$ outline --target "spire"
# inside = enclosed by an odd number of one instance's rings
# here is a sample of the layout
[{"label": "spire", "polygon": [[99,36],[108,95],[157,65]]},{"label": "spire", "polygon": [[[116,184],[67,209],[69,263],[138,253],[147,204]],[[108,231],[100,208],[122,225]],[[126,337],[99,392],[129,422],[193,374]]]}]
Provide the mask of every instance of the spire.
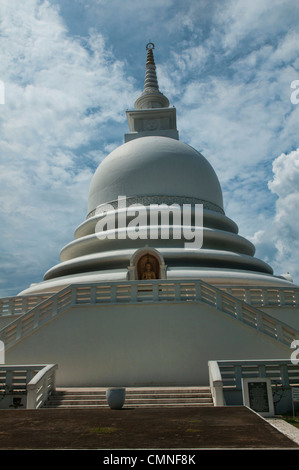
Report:
[{"label": "spire", "polygon": [[135,102],[135,108],[138,109],[163,108],[167,108],[169,105],[169,101],[159,90],[158,82],[156,72],[156,68],[153,51],[155,47],[154,43],[149,42],[146,46],[147,53],[146,68],[144,84],[144,91],[140,96]]},{"label": "spire", "polygon": [[135,109],[126,111],[130,132],[125,135],[125,142],[138,138],[148,136],[161,136],[168,137],[179,140],[179,137],[176,124],[176,111],[174,107],[169,108],[169,101],[159,90],[153,51],[155,47],[153,43],[149,42],[146,46],[147,53],[146,68],[144,84],[144,90],[135,103]]}]

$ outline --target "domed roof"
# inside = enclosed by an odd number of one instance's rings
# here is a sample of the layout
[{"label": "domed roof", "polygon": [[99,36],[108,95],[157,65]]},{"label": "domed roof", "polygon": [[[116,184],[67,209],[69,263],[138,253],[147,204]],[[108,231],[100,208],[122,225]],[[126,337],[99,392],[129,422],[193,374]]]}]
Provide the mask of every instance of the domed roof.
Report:
[{"label": "domed roof", "polygon": [[150,196],[161,196],[185,198],[190,198],[216,205],[223,212],[222,191],[216,173],[210,164],[200,153],[190,146],[177,140],[167,137],[153,136],[137,138],[122,145],[110,153],[99,166],[92,179],[89,192],[88,203],[88,213],[92,212],[98,206],[102,204],[117,201],[119,196],[124,196],[128,198]]}]

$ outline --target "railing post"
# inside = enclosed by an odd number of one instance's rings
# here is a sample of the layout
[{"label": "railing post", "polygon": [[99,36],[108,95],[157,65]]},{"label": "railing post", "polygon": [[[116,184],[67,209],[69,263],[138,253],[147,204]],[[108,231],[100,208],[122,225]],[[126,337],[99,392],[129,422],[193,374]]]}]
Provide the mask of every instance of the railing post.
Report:
[{"label": "railing post", "polygon": [[16,327],[16,334],[15,336],[16,340],[20,339],[22,335],[22,320],[19,320]]},{"label": "railing post", "polygon": [[11,369],[6,371],[6,387],[9,392],[12,388],[12,373],[13,371]]},{"label": "railing post", "polygon": [[269,303],[268,297],[268,293],[266,289],[262,289],[261,304],[263,306],[267,306]]},{"label": "railing post", "polygon": [[90,304],[94,305],[96,302],[96,288],[95,286],[91,286],[90,295]]},{"label": "railing post", "polygon": [[152,289],[152,300],[155,302],[159,301],[159,285],[155,283],[154,283],[151,285]]},{"label": "railing post", "polygon": [[284,337],[283,332],[282,325],[278,323],[276,323],[275,327],[276,325],[277,339],[278,339],[283,342],[283,335]]},{"label": "railing post", "polygon": [[223,383],[219,367],[217,362],[215,361],[210,361],[208,362],[209,372],[209,378],[210,386],[212,394],[214,406],[223,406],[224,404],[223,385]]},{"label": "railing post", "polygon": [[57,297],[55,297],[52,301],[52,315],[51,315],[52,317],[56,315],[57,313]]},{"label": "railing post", "polygon": [[76,287],[71,287],[71,306],[72,306],[76,305],[77,301],[77,291]]},{"label": "railing post", "polygon": [[221,292],[217,290],[216,295],[215,302],[216,300],[216,307],[218,310],[222,310],[222,294]]},{"label": "railing post", "polygon": [[29,409],[35,409],[36,407],[36,385],[29,387],[28,385],[27,388],[27,401],[26,408]]},{"label": "railing post", "polygon": [[28,308],[28,299],[27,297],[23,297],[22,302],[22,313],[23,313],[27,312]]},{"label": "railing post", "polygon": [[130,292],[131,297],[131,301],[135,303],[136,301],[137,303],[137,285],[136,283],[132,283],[130,287],[131,287]]},{"label": "railing post", "polygon": [[251,292],[250,288],[244,288],[244,301],[249,304],[251,305]]},{"label": "railing post", "polygon": [[280,364],[280,368],[281,374],[282,385],[285,387],[289,387],[290,385],[289,380],[288,369],[286,364]]},{"label": "railing post", "polygon": [[115,303],[116,301],[116,288],[114,284],[113,283],[110,287],[110,299],[111,303]]},{"label": "railing post", "polygon": [[238,390],[242,389],[242,366],[240,365],[234,365],[234,372],[236,383],[236,387]]},{"label": "railing post", "polygon": [[236,304],[236,316],[238,320],[243,321],[243,314],[242,303],[239,301],[237,301]]},{"label": "railing post", "polygon": [[264,378],[266,377],[266,368],[265,364],[260,364],[258,365],[259,377]]},{"label": "railing post", "polygon": [[263,331],[264,327],[263,326],[262,314],[258,313],[257,314],[256,316],[257,330],[262,331]]},{"label": "railing post", "polygon": [[284,292],[281,288],[281,290],[279,290],[279,294],[280,306],[284,306],[285,304],[285,297]]},{"label": "railing post", "polygon": [[195,288],[196,301],[200,301],[202,300],[201,285],[200,281],[196,281]]},{"label": "railing post", "polygon": [[[27,385],[27,408],[34,409],[41,406],[47,400],[49,392],[48,381],[49,383],[49,377],[52,377],[55,372],[57,365],[47,365],[42,368],[33,378]],[[41,394],[40,398],[37,403],[37,394],[38,390],[41,390]]]},{"label": "railing post", "polygon": [[39,321],[39,317],[40,309],[38,308],[36,308],[34,314],[34,319],[33,328],[36,328],[38,325]]},{"label": "railing post", "polygon": [[9,314],[13,314],[13,304],[12,306],[13,301],[11,298],[8,303],[8,312]]},{"label": "railing post", "polygon": [[181,299],[181,286],[180,282],[175,282],[174,287],[175,285],[175,301],[180,301]]},{"label": "railing post", "polygon": [[32,368],[28,368],[26,374],[26,383],[29,383],[31,381],[35,374],[34,370]]}]

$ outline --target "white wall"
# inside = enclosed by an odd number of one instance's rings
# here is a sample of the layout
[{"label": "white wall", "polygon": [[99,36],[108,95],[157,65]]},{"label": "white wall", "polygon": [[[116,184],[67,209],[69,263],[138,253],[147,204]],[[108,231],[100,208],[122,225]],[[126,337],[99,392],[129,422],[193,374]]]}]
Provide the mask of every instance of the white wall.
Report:
[{"label": "white wall", "polygon": [[139,304],[75,307],[50,322],[26,339],[6,351],[6,364],[58,363],[57,386],[114,386],[155,385],[208,385],[208,360],[233,359],[280,359],[289,358],[292,350],[286,347],[206,305],[192,302],[186,303],[163,302],[158,304]]}]

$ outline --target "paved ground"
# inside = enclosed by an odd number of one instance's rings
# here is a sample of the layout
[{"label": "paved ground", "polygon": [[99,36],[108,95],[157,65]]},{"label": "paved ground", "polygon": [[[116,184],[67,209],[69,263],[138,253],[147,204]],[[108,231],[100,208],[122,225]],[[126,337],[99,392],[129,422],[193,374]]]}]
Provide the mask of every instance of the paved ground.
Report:
[{"label": "paved ground", "polygon": [[103,409],[87,410],[52,409],[32,410],[0,410],[0,450],[56,449],[299,449],[299,445],[287,437],[268,422],[245,407],[193,407],[191,408],[128,409],[118,410]]}]

